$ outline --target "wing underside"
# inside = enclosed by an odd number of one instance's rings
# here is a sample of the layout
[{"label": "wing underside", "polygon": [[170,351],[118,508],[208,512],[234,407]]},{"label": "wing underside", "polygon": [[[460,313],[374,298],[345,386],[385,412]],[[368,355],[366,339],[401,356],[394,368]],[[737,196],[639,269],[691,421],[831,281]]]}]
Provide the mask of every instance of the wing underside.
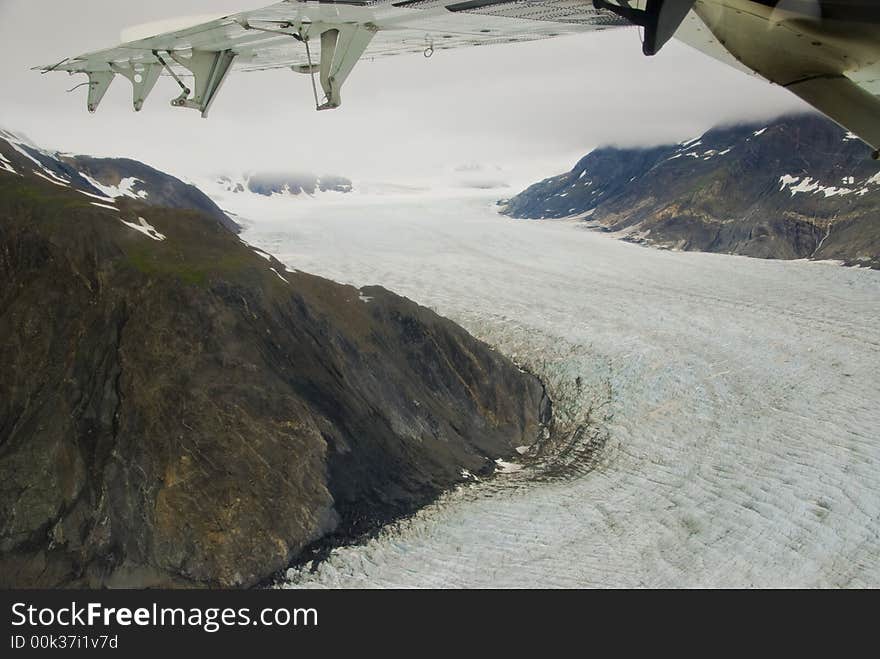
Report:
[{"label": "wing underside", "polygon": [[[174,104],[201,109],[205,114],[221,81],[231,71],[253,71],[288,68],[303,73],[323,73],[322,87],[331,108],[339,103],[332,97],[357,60],[417,53],[429,56],[438,50],[528,41],[623,26],[626,22],[609,12],[595,9],[591,2],[581,0],[444,2],[436,0],[377,0],[363,2],[281,2],[257,10],[231,15],[124,43],[116,47],[72,58],[42,69],[89,74],[90,91],[89,109],[94,112],[106,88],[117,74],[129,78],[133,85],[137,110],[161,74],[173,77],[191,93],[176,100]],[[196,77],[195,85],[183,80]]]},{"label": "wing underside", "polygon": [[[312,23],[336,24],[357,23],[375,25],[379,30],[364,54],[365,57],[384,57],[410,53],[422,53],[431,43],[436,50],[504,43],[512,43],[604,29],[625,25],[625,21],[582,0],[565,0],[450,3],[436,0],[413,0],[409,2],[375,1],[359,3],[310,2],[303,1],[282,2],[257,10],[232,15],[176,31],[147,38],[70,59],[56,68],[76,72],[107,70],[110,62],[125,63],[132,61],[143,64],[156,62],[153,51],[221,50],[234,49],[238,55],[237,70],[257,70],[286,68],[308,64],[306,50],[291,35]],[[245,25],[288,32],[282,34],[245,29]],[[319,46],[312,56],[319,54]]]},{"label": "wing underside", "polygon": [[784,86],[879,149],[880,140],[880,5],[864,0],[498,0],[287,0],[256,10],[152,30],[115,47],[65,60],[41,70],[87,74],[88,110],[95,111],[112,81],[120,74],[132,83],[134,109],[139,111],[161,75],[172,77],[182,89],[171,105],[196,109],[206,116],[229,72],[287,69],[312,76],[316,108],[329,109],[341,105],[341,87],[360,58],[373,59],[413,53],[429,56],[440,50],[531,41],[634,24],[643,27],[643,52],[653,56],[673,34],[715,58]]},{"label": "wing underside", "polygon": [[744,70],[758,72],[760,76],[790,91],[858,136],[875,149],[875,158],[880,154],[880,83],[880,3],[870,0],[697,0],[691,13],[676,34],[679,39],[720,60]]}]

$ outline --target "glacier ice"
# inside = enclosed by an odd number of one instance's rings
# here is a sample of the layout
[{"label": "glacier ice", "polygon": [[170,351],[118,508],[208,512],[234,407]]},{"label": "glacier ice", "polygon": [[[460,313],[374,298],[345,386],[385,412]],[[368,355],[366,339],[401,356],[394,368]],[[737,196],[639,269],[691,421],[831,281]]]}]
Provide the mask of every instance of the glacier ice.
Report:
[{"label": "glacier ice", "polygon": [[463,487],[363,544],[337,548],[314,572],[290,570],[287,585],[296,587],[809,586],[880,586],[880,271],[804,261],[767,261],[735,256],[655,250],[623,242],[567,219],[548,222],[516,221],[495,214],[491,198],[403,198],[374,203],[356,199],[288,208],[282,216],[248,219],[244,239],[297,268],[356,285],[381,284],[445,314],[544,378],[555,398],[558,417],[573,429],[586,418],[595,432],[595,451],[583,454],[554,475],[531,467]]}]

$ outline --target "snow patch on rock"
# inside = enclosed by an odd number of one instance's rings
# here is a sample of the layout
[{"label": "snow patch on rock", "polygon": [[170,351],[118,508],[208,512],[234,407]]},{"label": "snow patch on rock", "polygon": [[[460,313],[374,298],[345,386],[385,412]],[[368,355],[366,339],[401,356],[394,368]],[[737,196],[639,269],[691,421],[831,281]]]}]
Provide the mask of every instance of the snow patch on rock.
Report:
[{"label": "snow patch on rock", "polygon": [[135,199],[146,199],[149,194],[145,191],[140,191],[136,192],[134,189],[135,185],[143,182],[138,179],[133,177],[128,177],[121,180],[118,186],[106,185],[101,183],[92,177],[82,172],[81,176],[91,185],[110,198],[128,197]]},{"label": "snow patch on rock", "polygon": [[289,281],[284,277],[274,268],[270,268],[271,271],[280,279],[285,282],[289,284]]},{"label": "snow patch on rock", "polygon": [[11,162],[5,157],[0,152],[0,170],[6,171],[10,173],[19,174],[12,166]]},{"label": "snow patch on rock", "polygon": [[123,224],[139,232],[156,241],[164,241],[167,237],[159,232],[142,217],[138,217],[138,224],[121,220]]}]

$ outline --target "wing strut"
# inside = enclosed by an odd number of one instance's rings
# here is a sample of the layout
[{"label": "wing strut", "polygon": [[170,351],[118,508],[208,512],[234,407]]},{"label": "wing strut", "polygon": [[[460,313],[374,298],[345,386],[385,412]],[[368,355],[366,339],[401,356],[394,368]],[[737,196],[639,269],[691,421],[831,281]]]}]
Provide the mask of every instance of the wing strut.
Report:
[{"label": "wing strut", "polygon": [[[298,38],[304,43],[307,55],[308,65],[307,71],[310,76],[316,110],[320,110],[320,102],[318,96],[317,88],[315,80],[315,72],[318,68],[313,63],[308,39]],[[297,71],[304,72],[302,69],[293,68]]]},{"label": "wing strut", "polygon": [[183,82],[173,69],[161,55],[158,51],[154,50],[153,54],[162,66],[181,88],[181,95],[174,101],[172,101],[172,105],[175,105],[175,101],[179,102],[189,97],[192,92]]}]

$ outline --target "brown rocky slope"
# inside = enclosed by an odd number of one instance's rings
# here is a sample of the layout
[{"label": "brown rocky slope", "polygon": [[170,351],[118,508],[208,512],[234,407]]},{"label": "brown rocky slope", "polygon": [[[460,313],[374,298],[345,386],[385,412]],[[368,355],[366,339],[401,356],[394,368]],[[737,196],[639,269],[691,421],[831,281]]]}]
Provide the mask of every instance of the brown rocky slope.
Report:
[{"label": "brown rocky slope", "polygon": [[580,217],[596,228],[614,232],[628,240],[673,249],[727,253],[763,258],[832,260],[875,268],[880,267],[880,169],[867,145],[829,120],[814,113],[781,117],[760,123],[718,127],[683,143],[644,148],[600,147],[581,159],[571,171],[536,183],[503,204],[505,213],[515,218],[547,218]]},{"label": "brown rocky slope", "polygon": [[358,289],[297,272],[251,249],[214,219],[195,211],[161,208],[130,199],[100,202],[64,185],[33,176],[20,161],[0,172],[0,585],[7,587],[199,586],[244,587],[259,583],[300,555],[304,547],[329,534],[350,537],[417,508],[464,479],[462,472],[491,473],[496,458],[515,456],[517,446],[534,443],[549,415],[549,403],[540,382],[451,322],[379,287]]}]

